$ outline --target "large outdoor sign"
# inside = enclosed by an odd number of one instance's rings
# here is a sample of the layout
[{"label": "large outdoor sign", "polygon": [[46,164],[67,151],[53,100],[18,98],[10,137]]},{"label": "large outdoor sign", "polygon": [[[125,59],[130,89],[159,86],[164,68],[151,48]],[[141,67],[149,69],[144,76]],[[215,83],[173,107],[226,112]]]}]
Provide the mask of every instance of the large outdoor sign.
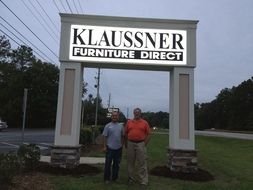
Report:
[{"label": "large outdoor sign", "polygon": [[[198,171],[196,160],[194,124],[194,69],[196,66],[196,29],[198,21],[143,18],[118,17],[90,15],[68,14],[60,14],[61,18],[61,34],[59,58],[60,62],[60,74],[55,137],[54,145],[51,150],[51,164],[57,166],[68,168],[75,168],[80,162],[80,147],[79,143],[80,131],[82,91],[84,68],[102,68],[115,69],[163,71],[170,72],[170,81],[169,85],[170,89],[169,101],[170,105],[170,134],[168,152],[168,165],[171,171],[192,173]],[[107,116],[109,117],[113,111],[119,111],[119,108],[109,108]],[[143,92],[143,97],[147,92]],[[117,78],[113,76],[116,82]]]},{"label": "large outdoor sign", "polygon": [[73,24],[70,29],[69,60],[91,62],[102,62],[136,64],[165,65],[187,65],[187,30],[181,30],[154,29],[142,28],[118,27],[83,25],[77,25]]}]

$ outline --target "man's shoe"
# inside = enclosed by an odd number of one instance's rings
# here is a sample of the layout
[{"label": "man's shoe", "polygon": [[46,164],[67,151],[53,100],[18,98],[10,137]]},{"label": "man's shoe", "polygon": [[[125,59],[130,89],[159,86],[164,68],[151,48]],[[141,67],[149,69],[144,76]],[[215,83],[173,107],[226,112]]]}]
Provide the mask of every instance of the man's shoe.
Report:
[{"label": "man's shoe", "polygon": [[134,184],[136,181],[132,178],[128,178],[128,185]]}]

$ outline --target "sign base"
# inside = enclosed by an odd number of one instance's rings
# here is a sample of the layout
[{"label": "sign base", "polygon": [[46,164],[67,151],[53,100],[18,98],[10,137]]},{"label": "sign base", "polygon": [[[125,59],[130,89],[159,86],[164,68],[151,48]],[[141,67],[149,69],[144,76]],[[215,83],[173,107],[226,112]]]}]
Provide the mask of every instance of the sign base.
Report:
[{"label": "sign base", "polygon": [[67,168],[73,168],[77,167],[80,163],[80,150],[81,146],[52,146],[51,151],[51,165],[56,167]]},{"label": "sign base", "polygon": [[197,151],[195,150],[186,150],[172,149],[168,148],[168,167],[169,167],[171,171],[177,172],[190,173],[194,173],[198,171],[197,160]]}]

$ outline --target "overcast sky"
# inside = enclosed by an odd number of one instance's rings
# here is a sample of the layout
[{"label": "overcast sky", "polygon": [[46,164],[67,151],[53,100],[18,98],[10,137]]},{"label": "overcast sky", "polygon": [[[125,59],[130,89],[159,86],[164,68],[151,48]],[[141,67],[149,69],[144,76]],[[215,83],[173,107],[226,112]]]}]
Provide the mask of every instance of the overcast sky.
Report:
[{"label": "overcast sky", "polygon": [[[197,33],[197,66],[195,70],[195,102],[208,102],[214,99],[223,88],[230,88],[237,85],[253,76],[253,0],[178,0],[174,1],[170,0],[61,0],[1,0],[0,5],[1,22],[0,29],[11,37],[19,43],[24,44],[9,32],[11,31],[25,41],[22,37],[13,30],[4,20],[5,20],[21,33],[39,49],[51,59],[42,58],[47,61],[53,60],[54,64],[59,65],[58,57],[59,47],[60,25],[60,19],[59,12],[99,15],[135,17],[171,19],[198,20]],[[164,111],[169,112],[169,72],[145,71],[123,70],[102,69],[100,95],[103,100],[103,104],[107,105],[109,94],[111,92],[111,106],[118,107],[126,114],[129,107],[129,114],[134,107],[140,107],[144,111]],[[94,86],[96,82],[94,78],[97,74],[97,69],[93,69],[85,68],[84,78],[88,85],[88,93],[96,94],[96,90]],[[30,32],[3,4],[3,3],[11,9],[30,29]],[[18,46],[11,40],[13,49]],[[31,33],[36,33],[40,40]],[[35,51],[36,49],[28,43]]]}]

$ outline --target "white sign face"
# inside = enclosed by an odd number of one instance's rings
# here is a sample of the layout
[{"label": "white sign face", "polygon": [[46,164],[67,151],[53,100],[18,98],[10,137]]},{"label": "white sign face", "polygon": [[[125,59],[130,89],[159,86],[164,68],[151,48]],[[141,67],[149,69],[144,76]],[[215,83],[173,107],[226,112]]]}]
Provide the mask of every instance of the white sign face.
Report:
[{"label": "white sign face", "polygon": [[112,116],[112,112],[119,112],[119,108],[108,108],[107,117],[108,118],[110,118]]},{"label": "white sign face", "polygon": [[152,29],[134,28],[112,27],[81,25],[71,25],[70,40],[70,51],[69,58],[70,60],[90,62],[102,62],[135,64],[166,65],[186,65],[187,61],[186,59],[187,55],[187,32],[184,30],[168,30]]},{"label": "white sign face", "polygon": [[108,112],[110,113],[115,112],[119,112],[119,108],[108,108]]}]

